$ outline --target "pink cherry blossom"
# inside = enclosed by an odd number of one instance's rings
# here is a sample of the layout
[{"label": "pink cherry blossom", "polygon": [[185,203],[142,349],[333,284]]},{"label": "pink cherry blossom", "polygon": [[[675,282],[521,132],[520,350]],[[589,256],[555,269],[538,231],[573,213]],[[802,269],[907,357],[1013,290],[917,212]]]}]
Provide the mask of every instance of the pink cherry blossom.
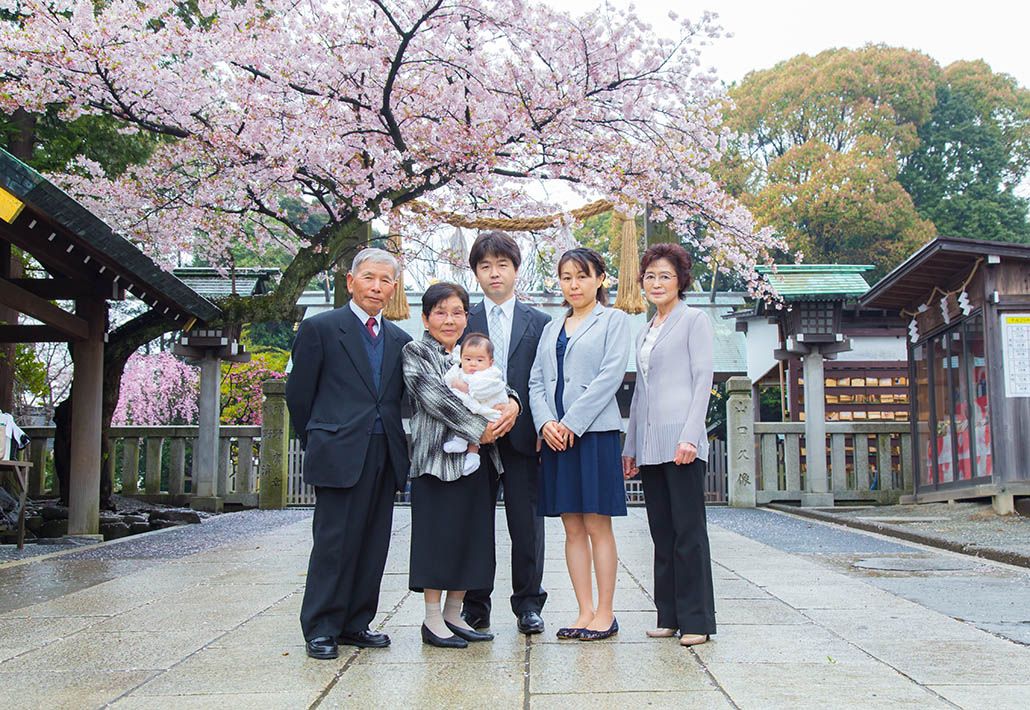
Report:
[{"label": "pink cherry blossom", "polygon": [[[578,17],[529,0],[201,0],[195,8],[204,21],[163,0],[0,0],[0,8],[16,8],[25,20],[0,26],[0,111],[62,105],[65,117],[103,113],[121,119],[127,128],[165,137],[150,161],[114,178],[86,163],[55,179],[84,203],[159,258],[170,259],[184,249],[220,262],[230,245],[243,242],[259,250],[273,243],[292,249],[326,245],[333,228],[400,208],[402,234],[416,239],[427,222],[404,208],[417,198],[440,210],[487,215],[548,214],[561,208],[528,199],[526,184],[548,179],[566,180],[585,199],[606,196],[631,215],[648,202],[654,214],[760,291],[754,268],[785,244],[769,230],[758,230],[749,212],[716,184],[708,172],[730,138],[720,119],[726,98],[713,72],[700,66],[699,49],[723,34],[711,14],[649,26],[630,10],[606,4]],[[330,225],[317,235],[307,235],[284,209],[286,200],[327,217]],[[545,238],[559,241],[560,222]]]}]

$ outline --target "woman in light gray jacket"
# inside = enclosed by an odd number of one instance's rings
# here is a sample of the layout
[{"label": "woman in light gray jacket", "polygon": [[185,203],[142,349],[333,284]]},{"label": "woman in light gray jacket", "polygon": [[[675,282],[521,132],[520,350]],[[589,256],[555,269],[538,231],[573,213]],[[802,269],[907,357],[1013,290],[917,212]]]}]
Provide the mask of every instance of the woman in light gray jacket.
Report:
[{"label": "woman in light gray jacket", "polygon": [[704,483],[708,447],[706,416],[713,378],[713,329],[706,314],[682,302],[690,283],[691,258],[681,246],[675,244],[658,244],[645,251],[639,271],[647,299],[655,305],[658,312],[637,337],[637,378],[623,450],[623,471],[626,479],[640,473],[655,552],[654,573],[658,628],[647,632],[650,637],[671,637],[679,633],[681,646],[705,643],[716,629],[710,553],[706,525]]},{"label": "woman in light gray jacket", "polygon": [[[629,351],[628,318],[624,312],[605,307],[607,295],[603,285],[605,269],[601,256],[591,249],[575,248],[562,255],[558,267],[559,280],[569,311],[564,317],[555,318],[541,334],[529,382],[530,403],[535,426],[543,438],[538,509],[542,516],[561,516],[566,536],[565,557],[580,611],[573,625],[557,630],[559,639],[601,640],[619,632],[612,605],[617,569],[617,553],[611,517],[627,514],[620,459],[621,419],[616,396],[625,374]],[[591,574],[592,566],[597,576],[598,600],[594,607]]]}]

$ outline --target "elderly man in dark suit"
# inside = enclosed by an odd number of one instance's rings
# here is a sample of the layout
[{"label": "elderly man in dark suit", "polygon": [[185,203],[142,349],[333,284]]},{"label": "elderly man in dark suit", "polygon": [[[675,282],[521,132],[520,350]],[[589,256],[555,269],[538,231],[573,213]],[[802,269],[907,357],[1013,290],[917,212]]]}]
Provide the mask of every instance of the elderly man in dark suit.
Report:
[{"label": "elderly man in dark suit", "polygon": [[386,647],[391,642],[388,636],[368,628],[376,612],[391,532],[394,491],[404,489],[409,471],[408,448],[401,417],[401,404],[405,391],[400,350],[412,338],[381,316],[398,283],[399,265],[392,255],[382,250],[370,248],[357,253],[346,281],[351,300],[347,306],[303,320],[294,342],[292,370],[287,382],[286,397],[291,419],[305,451],[303,480],[316,488],[316,502],[313,521],[313,541],[301,614],[301,623],[309,657],[327,660],[338,657],[338,643],[362,647]]},{"label": "elderly man in dark suit", "polygon": [[[524,407],[507,436],[498,439],[497,446],[504,469],[500,476],[487,456],[483,460],[493,483],[495,501],[499,486],[503,483],[505,510],[512,549],[511,567],[513,591],[510,600],[519,631],[525,634],[541,633],[544,629],[541,611],[548,595],[542,587],[544,555],[544,526],[536,510],[539,464],[537,436],[528,407]],[[550,320],[546,314],[516,300],[514,293],[517,274],[521,261],[520,249],[513,238],[502,232],[490,231],[479,234],[470,251],[470,265],[486,297],[470,310],[467,331],[488,334],[494,347],[495,362],[505,375],[509,386],[517,392],[523,403],[529,401],[528,381],[540,334]],[[464,619],[475,629],[489,627],[492,589],[468,591],[464,599]],[[498,431],[499,438],[506,432]]]}]

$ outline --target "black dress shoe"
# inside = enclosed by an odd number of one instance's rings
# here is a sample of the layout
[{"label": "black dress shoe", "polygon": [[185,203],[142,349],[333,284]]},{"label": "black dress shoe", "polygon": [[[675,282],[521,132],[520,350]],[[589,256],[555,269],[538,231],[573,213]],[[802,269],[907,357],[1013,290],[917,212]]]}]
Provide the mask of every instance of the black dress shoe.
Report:
[{"label": "black dress shoe", "polygon": [[488,615],[484,616],[468,611],[462,611],[462,617],[466,623],[474,629],[479,630],[490,627],[490,619]]},{"label": "black dress shoe", "polygon": [[493,641],[494,637],[493,633],[481,632],[474,630],[467,630],[445,621],[446,626],[457,636],[469,642]]},{"label": "black dress shoe", "polygon": [[520,614],[517,621],[517,627],[520,632],[527,635],[543,633],[544,629],[544,623],[539,613],[535,611],[528,611]]},{"label": "black dress shoe", "polygon": [[582,641],[593,641],[606,639],[611,637],[618,633],[619,629],[617,619],[613,617],[613,621],[609,629],[602,631],[591,630],[586,628],[582,629],[578,638]]},{"label": "black dress shoe", "polygon": [[337,639],[340,644],[355,646],[362,648],[383,648],[389,646],[391,642],[389,636],[384,633],[376,633],[366,629],[358,632],[342,632]]},{"label": "black dress shoe", "polygon": [[453,636],[445,638],[440,637],[434,634],[424,623],[421,628],[421,634],[423,643],[440,648],[467,648],[468,644],[466,640],[458,636]]},{"label": "black dress shoe", "polygon": [[308,656],[315,659],[324,660],[329,660],[338,658],[339,654],[337,641],[330,636],[320,636],[306,642],[306,651]]}]

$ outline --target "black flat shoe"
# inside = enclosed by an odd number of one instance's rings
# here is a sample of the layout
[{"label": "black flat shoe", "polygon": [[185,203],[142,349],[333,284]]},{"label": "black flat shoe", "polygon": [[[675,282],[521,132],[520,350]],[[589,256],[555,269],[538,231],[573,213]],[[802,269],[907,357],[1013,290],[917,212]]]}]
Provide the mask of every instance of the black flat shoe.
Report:
[{"label": "black flat shoe", "polygon": [[527,635],[543,633],[544,629],[544,623],[539,613],[534,611],[522,612],[518,617],[517,624],[518,631]]},{"label": "black flat shoe", "polygon": [[476,630],[481,630],[490,627],[490,619],[489,615],[482,616],[468,611],[462,611],[462,617],[469,626]]},{"label": "black flat shoe", "polygon": [[337,638],[338,643],[363,648],[381,648],[388,647],[391,642],[389,636],[384,633],[376,633],[366,629],[358,632],[342,632]]},{"label": "black flat shoe", "polygon": [[424,623],[421,628],[422,643],[439,648],[467,648],[468,644],[466,640],[457,636],[443,638],[435,635]]},{"label": "black flat shoe", "polygon": [[556,636],[559,639],[566,640],[579,638],[584,629],[575,627],[562,627],[557,631]]},{"label": "black flat shoe", "polygon": [[327,636],[320,636],[306,642],[306,652],[309,657],[320,660],[329,660],[338,658],[339,654],[338,645],[334,638]]},{"label": "black flat shoe", "polygon": [[578,638],[582,641],[593,641],[607,639],[617,634],[619,630],[617,619],[613,617],[613,621],[608,630],[603,631],[599,631],[587,629],[582,629]]},{"label": "black flat shoe", "polygon": [[481,632],[474,630],[467,630],[445,621],[445,625],[457,636],[469,642],[493,641],[494,637],[493,633]]}]

